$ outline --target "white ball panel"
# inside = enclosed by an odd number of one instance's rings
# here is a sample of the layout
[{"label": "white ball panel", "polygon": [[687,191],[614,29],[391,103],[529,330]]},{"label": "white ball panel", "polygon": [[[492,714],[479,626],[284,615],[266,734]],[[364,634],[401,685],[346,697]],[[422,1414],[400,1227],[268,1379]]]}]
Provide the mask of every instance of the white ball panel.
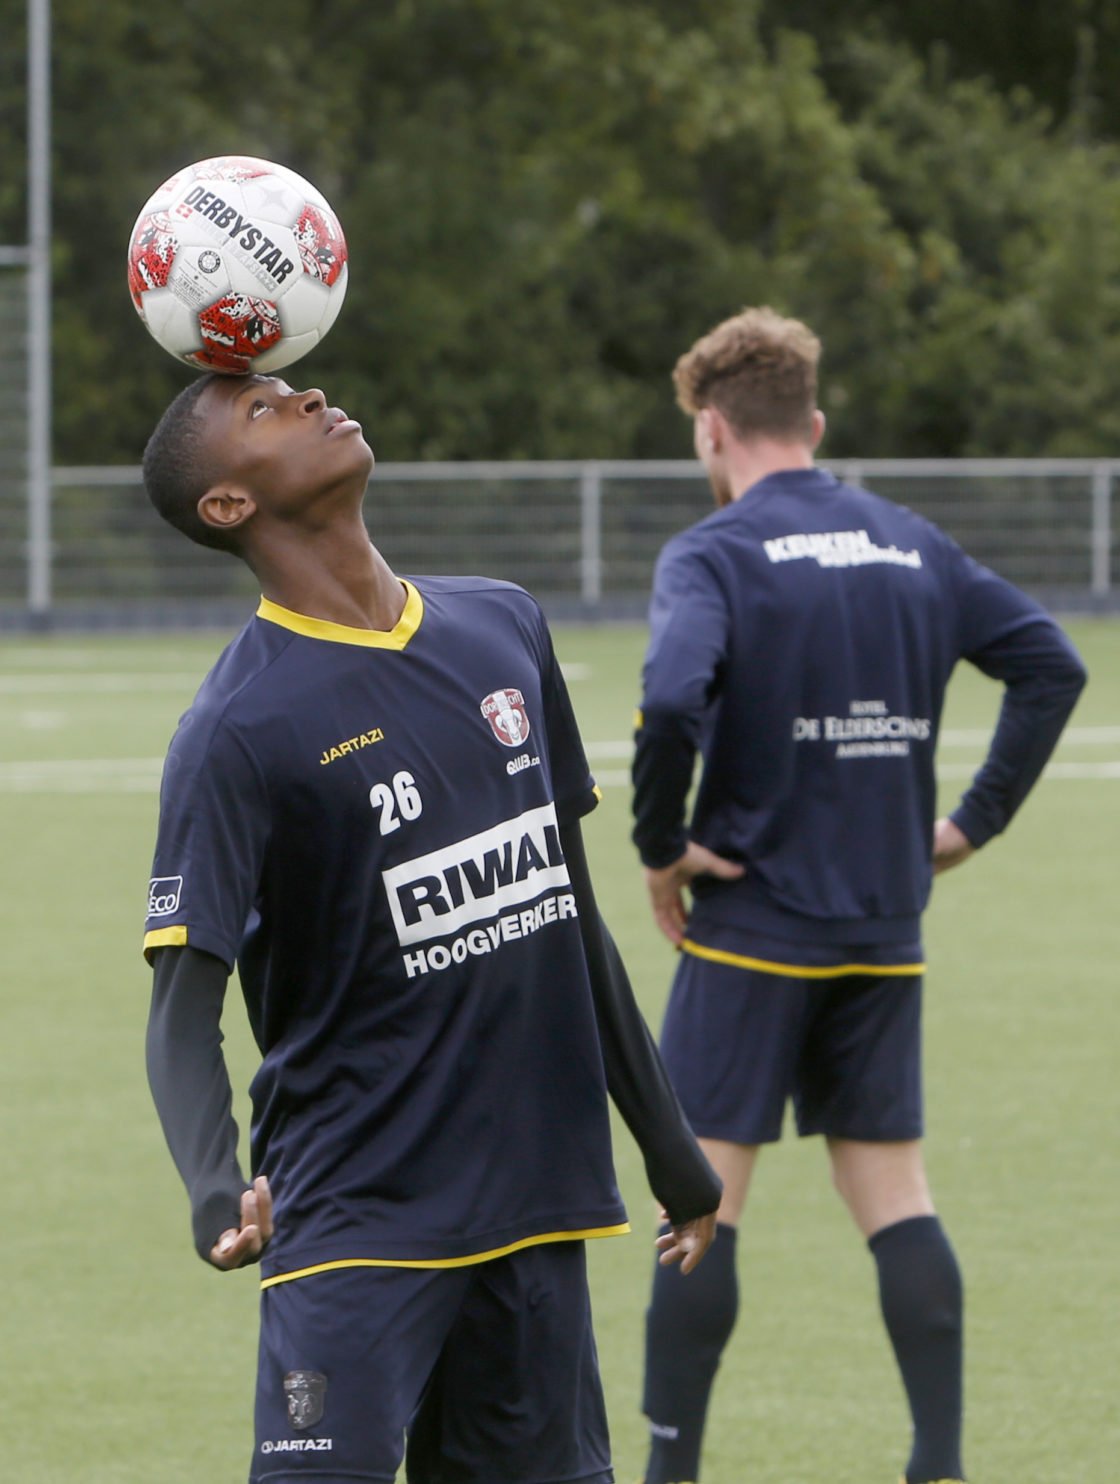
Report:
[{"label": "white ball panel", "polygon": [[319,323],[319,330],[320,336],[325,335],[333,325],[341,309],[346,294],[348,283],[348,265],[344,263],[341,273],[336,281],[327,292],[328,297],[325,312]]},{"label": "white ball panel", "polygon": [[290,365],[308,353],[322,339],[318,330],[313,330],[303,334],[287,336],[278,344],[254,359],[254,370],[266,374]]},{"label": "white ball panel", "polygon": [[255,219],[289,227],[297,219],[305,198],[302,190],[276,173],[252,179],[242,183],[241,192],[247,210]]},{"label": "white ball panel", "polygon": [[163,346],[175,354],[201,347],[202,341],[195,314],[169,289],[154,289],[144,295],[145,322],[150,332]]},{"label": "white ball panel", "polygon": [[303,274],[281,301],[279,307],[280,318],[285,334],[300,334],[315,330],[321,333],[323,322],[328,313],[332,291],[320,282]]}]

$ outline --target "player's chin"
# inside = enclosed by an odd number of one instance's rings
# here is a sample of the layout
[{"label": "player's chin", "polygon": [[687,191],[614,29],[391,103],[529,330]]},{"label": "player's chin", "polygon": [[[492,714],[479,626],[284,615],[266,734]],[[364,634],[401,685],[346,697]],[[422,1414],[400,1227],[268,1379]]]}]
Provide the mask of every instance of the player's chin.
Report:
[{"label": "player's chin", "polygon": [[368,477],[375,463],[375,455],[360,429],[356,425],[354,430],[331,435],[324,441],[322,457],[328,458],[334,468]]},{"label": "player's chin", "polygon": [[355,447],[355,460],[364,464],[367,469],[372,469],[375,462],[375,455],[373,449],[367,441],[363,432],[359,430],[348,437]]}]

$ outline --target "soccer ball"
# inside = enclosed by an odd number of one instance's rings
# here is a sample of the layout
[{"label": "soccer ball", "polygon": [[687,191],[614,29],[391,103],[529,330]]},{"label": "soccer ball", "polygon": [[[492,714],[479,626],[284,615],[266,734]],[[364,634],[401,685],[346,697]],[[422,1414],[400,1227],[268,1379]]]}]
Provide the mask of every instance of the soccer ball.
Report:
[{"label": "soccer ball", "polygon": [[320,191],[287,167],[248,156],[224,156],[200,161],[177,172],[150,197],[137,218],[128,249],[128,281],[135,307],[154,339],[174,356],[192,367],[231,374],[268,373],[294,362],[314,347],[330,329],[342,305],[348,281],[347,249],[340,223]]}]

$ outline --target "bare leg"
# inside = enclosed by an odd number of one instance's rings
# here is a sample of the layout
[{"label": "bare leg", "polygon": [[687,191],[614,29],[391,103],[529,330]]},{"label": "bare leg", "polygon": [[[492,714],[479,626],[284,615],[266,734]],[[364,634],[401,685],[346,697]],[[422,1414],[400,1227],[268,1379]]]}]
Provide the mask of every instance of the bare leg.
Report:
[{"label": "bare leg", "polygon": [[737,1228],[745,1204],[759,1149],[758,1145],[746,1145],[701,1137],[698,1142],[723,1183],[724,1190],[717,1216],[718,1223]]},{"label": "bare leg", "polygon": [[879,1143],[829,1138],[828,1145],[834,1183],[864,1238],[869,1239],[880,1229],[911,1217],[934,1215],[934,1207],[926,1174],[921,1140]]}]

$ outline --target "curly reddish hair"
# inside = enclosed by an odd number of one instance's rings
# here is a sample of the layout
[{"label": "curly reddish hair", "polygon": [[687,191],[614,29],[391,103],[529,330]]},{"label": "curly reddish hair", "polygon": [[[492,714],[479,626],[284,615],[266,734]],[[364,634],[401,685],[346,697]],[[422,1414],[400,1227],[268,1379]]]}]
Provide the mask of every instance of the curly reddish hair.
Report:
[{"label": "curly reddish hair", "polygon": [[781,316],[767,306],[749,308],[717,325],[679,358],[672,374],[678,404],[689,417],[709,406],[717,409],[741,439],[759,435],[808,438],[817,396],[817,368],[821,351],[820,341],[802,322]]}]

